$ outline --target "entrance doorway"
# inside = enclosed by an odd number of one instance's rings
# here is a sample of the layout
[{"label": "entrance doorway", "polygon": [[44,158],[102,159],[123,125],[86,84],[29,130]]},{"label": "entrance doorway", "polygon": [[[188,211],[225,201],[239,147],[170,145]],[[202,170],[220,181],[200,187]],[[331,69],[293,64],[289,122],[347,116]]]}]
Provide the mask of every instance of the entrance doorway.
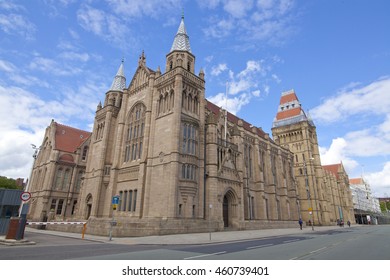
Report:
[{"label": "entrance doorway", "polygon": [[223,201],[223,218],[224,226],[225,228],[229,227],[229,208],[228,199],[226,195],[225,194]]}]

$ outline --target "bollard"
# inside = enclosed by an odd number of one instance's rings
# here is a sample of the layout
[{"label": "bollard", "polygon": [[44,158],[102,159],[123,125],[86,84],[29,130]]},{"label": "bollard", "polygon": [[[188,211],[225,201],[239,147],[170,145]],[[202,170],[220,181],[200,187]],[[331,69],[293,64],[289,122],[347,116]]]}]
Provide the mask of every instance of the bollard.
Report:
[{"label": "bollard", "polygon": [[86,229],[86,222],[83,226],[82,233],[82,239],[84,239],[84,237]]}]

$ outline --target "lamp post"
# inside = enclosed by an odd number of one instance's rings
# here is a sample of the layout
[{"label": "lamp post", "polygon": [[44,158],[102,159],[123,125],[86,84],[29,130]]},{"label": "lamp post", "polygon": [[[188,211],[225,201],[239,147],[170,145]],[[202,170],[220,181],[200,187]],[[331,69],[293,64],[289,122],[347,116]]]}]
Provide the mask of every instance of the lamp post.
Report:
[{"label": "lamp post", "polygon": [[312,205],[310,192],[309,187],[307,169],[306,163],[304,160],[303,166],[304,164],[305,180],[305,184],[306,188],[307,196],[309,203],[309,213],[311,217],[310,219],[312,228],[312,231],[314,231],[314,218]]},{"label": "lamp post", "polygon": [[364,224],[363,221],[362,210],[360,204],[360,197],[359,199],[360,194],[360,190],[357,190],[357,194],[358,204],[360,215],[360,220],[362,224]]},{"label": "lamp post", "polygon": [[[34,150],[33,159],[34,159],[33,162],[31,169],[30,175],[28,179],[27,184],[24,190],[24,192],[28,192],[31,182],[31,180],[35,163],[38,153],[40,149],[40,148],[33,144],[31,144],[31,145]],[[24,207],[25,203],[23,200],[22,202],[19,209],[19,217],[21,217]]]},{"label": "lamp post", "polygon": [[[318,203],[317,205],[319,199],[319,195],[317,195],[317,191],[319,190],[316,191],[317,184],[315,168],[314,163],[315,158],[313,157],[312,157],[309,159],[312,164],[310,164],[310,168],[312,175],[312,185],[314,193],[314,203],[316,208],[317,220],[319,225],[321,224],[320,219],[320,215],[321,213],[321,222],[322,220],[322,216],[321,211],[319,215],[318,211],[319,211]],[[313,223],[314,221],[314,215],[313,217]],[[313,211],[314,213],[314,208]]]}]

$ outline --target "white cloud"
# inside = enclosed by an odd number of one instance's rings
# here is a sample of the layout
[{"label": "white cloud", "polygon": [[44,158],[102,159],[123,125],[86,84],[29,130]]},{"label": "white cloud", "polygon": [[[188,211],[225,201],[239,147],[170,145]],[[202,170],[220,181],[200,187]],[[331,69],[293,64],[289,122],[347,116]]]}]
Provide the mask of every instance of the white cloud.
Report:
[{"label": "white cloud", "polygon": [[278,84],[281,83],[281,79],[275,74],[272,74],[272,77]]},{"label": "white cloud", "polygon": [[218,93],[218,94],[207,99],[210,101],[220,107],[227,108],[228,111],[233,114],[237,114],[243,106],[244,106],[250,102],[251,96],[247,94],[243,94],[235,97],[226,99],[226,97],[225,93]]},{"label": "white cloud", "polygon": [[337,122],[339,125],[348,122],[348,127],[350,127],[350,131],[346,131],[343,137],[348,144],[345,148],[344,153],[349,156],[354,156],[367,157],[381,155],[390,155],[390,100],[389,96],[390,88],[390,77],[385,77],[364,86],[354,83],[349,85],[340,91],[337,95],[327,99],[320,105],[309,112],[316,122],[332,125]]},{"label": "white cloud", "polygon": [[234,21],[231,19],[216,19],[212,19],[211,23],[208,27],[203,30],[206,36],[216,38],[223,38],[229,36],[234,29]]},{"label": "white cloud", "polygon": [[205,5],[209,1],[198,0],[199,5],[203,8],[216,9],[221,6],[227,15],[215,15],[209,19],[210,24],[203,30],[206,36],[217,38],[224,38],[234,33],[241,42],[254,39],[274,44],[279,44],[284,42],[289,36],[295,32],[295,28],[293,24],[294,20],[297,16],[296,14],[292,15],[293,9],[295,5],[293,0],[285,0],[267,1],[269,0],[258,1],[253,6],[253,1],[241,0],[213,1],[211,5]]},{"label": "white cloud", "polygon": [[357,167],[358,166],[358,162],[353,159],[346,153],[346,149],[348,145],[347,141],[343,138],[339,137],[340,138],[333,139],[331,146],[329,148],[321,147],[319,148],[320,150],[321,161],[322,165],[327,165],[334,164],[342,162],[344,166],[347,171],[351,171]]},{"label": "white cloud", "polygon": [[253,1],[251,0],[246,0],[244,4],[241,0],[226,0],[228,1],[224,1],[224,10],[228,12],[231,15],[236,18],[241,18],[247,15],[247,12],[252,9],[253,3]]},{"label": "white cloud", "polygon": [[0,71],[8,72],[12,72],[16,70],[16,67],[10,62],[2,60],[0,60]]},{"label": "white cloud", "polygon": [[374,195],[381,196],[385,196],[386,194],[387,198],[390,194],[390,162],[386,162],[384,165],[382,170],[378,172],[376,172],[365,174],[365,178],[372,188]]},{"label": "white cloud", "polygon": [[23,37],[28,40],[30,40],[34,38],[33,36],[36,30],[36,29],[35,25],[26,18],[23,16],[19,14],[12,13],[10,14],[0,14],[0,29],[4,32],[11,35],[18,34],[18,35]]},{"label": "white cloud", "polygon": [[33,70],[37,70],[42,71],[48,74],[56,75],[61,76],[69,76],[79,74],[82,70],[74,65],[72,65],[60,64],[58,61],[53,59],[41,57],[36,57],[29,63],[29,68]]},{"label": "white cloud", "polygon": [[[228,111],[236,114],[254,97],[258,98],[269,93],[270,88],[267,83],[267,79],[266,77],[271,67],[266,65],[265,60],[248,60],[244,69],[238,72],[238,75],[224,63],[221,63],[212,67],[211,75],[215,77],[219,77],[220,79],[227,78],[222,82],[226,86],[226,81],[228,81],[227,94],[228,94],[227,105]],[[224,93],[219,93],[208,98],[212,102],[219,106],[226,107],[226,92]]]},{"label": "white cloud", "polygon": [[259,61],[249,60],[251,61],[247,61],[246,68],[238,74],[238,77],[243,78],[247,77],[253,74],[254,73],[259,72],[264,76],[266,72],[265,71],[262,67],[261,64],[263,62]]},{"label": "white cloud", "polygon": [[[350,129],[344,131],[345,134],[333,140],[329,148],[322,147],[320,151],[323,164],[330,164],[342,161],[349,174],[359,165],[356,159],[359,158],[369,159],[373,157],[383,157],[387,158],[390,154],[390,100],[389,96],[390,88],[390,77],[384,77],[365,85],[354,82],[349,84],[340,90],[336,95],[324,100],[324,102],[309,112],[316,122],[323,125],[348,127]],[[370,173],[366,175],[372,188],[382,195],[385,189],[389,194],[390,182],[390,162],[387,162],[381,171]]]},{"label": "white cloud", "polygon": [[60,57],[68,60],[72,60],[76,61],[87,62],[90,58],[89,54],[87,53],[68,52],[67,52],[64,52],[60,54]]},{"label": "white cloud", "polygon": [[111,43],[115,46],[125,50],[131,46],[135,46],[135,39],[131,36],[131,32],[124,18],[116,16],[102,10],[97,9],[87,5],[83,5],[77,12],[77,19],[79,24],[86,30],[91,32],[100,37],[104,40]]},{"label": "white cloud", "polygon": [[1,129],[0,140],[0,175],[15,178],[22,177],[27,178],[31,169],[33,151],[32,150],[30,144],[40,145],[46,128],[52,119],[58,122],[83,129],[90,129],[90,125],[93,121],[94,115],[98,101],[96,93],[104,93],[109,86],[97,81],[97,76],[95,80],[84,80],[81,86],[71,85],[67,89],[62,86],[57,87],[58,91],[62,94],[56,95],[57,100],[53,99],[45,100],[32,92],[15,86],[8,87],[0,84],[0,103],[3,107],[0,111],[0,125]]},{"label": "white cloud", "polygon": [[356,83],[348,85],[348,87],[342,89],[337,95],[327,99],[319,106],[311,110],[311,114],[314,119],[321,122],[332,123],[345,120],[348,117],[354,115],[368,114],[372,115],[385,114],[390,114],[390,100],[389,96],[390,88],[390,77],[386,77],[379,79],[366,86],[357,87],[353,87]]},{"label": "white cloud", "polygon": [[257,6],[261,9],[268,9],[272,8],[274,1],[272,0],[257,0]]},{"label": "white cloud", "polygon": [[198,3],[201,8],[205,8],[212,9],[216,8],[220,3],[221,2],[223,1],[221,0],[197,0]]},{"label": "white cloud", "polygon": [[226,63],[222,63],[224,64],[219,64],[216,66],[212,67],[211,74],[211,75],[215,76],[219,76],[222,72],[227,70],[228,69]]},{"label": "white cloud", "polygon": [[155,18],[162,14],[166,14],[168,12],[175,12],[180,11],[181,7],[182,7],[181,0],[165,0],[163,1],[157,0],[106,0],[116,14],[138,18],[144,16],[153,17]]}]

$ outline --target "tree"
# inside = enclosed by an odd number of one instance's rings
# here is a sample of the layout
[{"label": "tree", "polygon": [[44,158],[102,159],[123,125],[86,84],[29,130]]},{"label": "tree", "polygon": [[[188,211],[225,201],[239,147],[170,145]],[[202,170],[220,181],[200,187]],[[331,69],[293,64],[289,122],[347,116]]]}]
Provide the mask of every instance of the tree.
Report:
[{"label": "tree", "polygon": [[17,189],[19,188],[16,183],[16,180],[2,176],[0,176],[0,188],[11,189]]},{"label": "tree", "polygon": [[384,201],[380,202],[380,206],[381,212],[388,213],[386,212],[390,212],[390,200],[388,201]]}]

